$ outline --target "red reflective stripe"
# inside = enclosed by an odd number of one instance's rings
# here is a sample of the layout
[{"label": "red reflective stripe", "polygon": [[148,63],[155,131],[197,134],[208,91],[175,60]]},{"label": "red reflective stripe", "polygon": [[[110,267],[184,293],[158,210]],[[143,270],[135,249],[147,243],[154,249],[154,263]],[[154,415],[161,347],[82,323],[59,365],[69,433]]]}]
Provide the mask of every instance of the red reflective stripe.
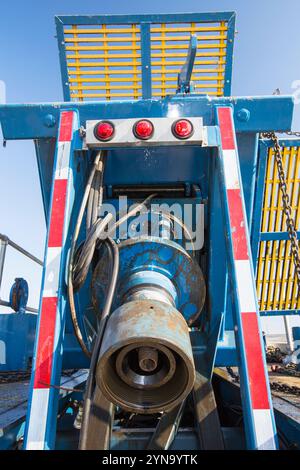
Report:
[{"label": "red reflective stripe", "polygon": [[242,321],[246,354],[247,358],[249,381],[253,409],[266,409],[270,408],[265,372],[263,359],[262,355],[263,353],[260,340],[258,320],[256,312],[244,313],[243,311],[242,316]]},{"label": "red reflective stripe", "polygon": [[51,380],[51,374],[53,357],[54,343],[55,325],[56,321],[57,299],[56,297],[46,297],[42,299],[41,315],[36,360],[36,366],[34,378],[34,388],[48,388]]},{"label": "red reflective stripe", "polygon": [[235,142],[232,122],[231,115],[231,108],[220,107],[219,109],[218,107],[218,115],[221,137],[222,149],[225,150],[234,150],[235,148]]},{"label": "red reflective stripe", "polygon": [[[270,408],[263,356],[263,351],[260,340],[259,327],[258,320],[256,312],[241,312],[242,327],[244,340],[251,399],[253,409],[268,409]],[[239,189],[227,189],[227,193],[229,209],[231,230],[233,244],[234,260],[249,260],[248,247],[245,228],[245,218],[243,209],[241,193]],[[235,142],[231,108],[220,107],[218,110],[218,116],[221,136],[222,150],[235,150]],[[240,291],[238,295],[244,295]]]},{"label": "red reflective stripe", "polygon": [[244,217],[242,204],[241,193],[239,189],[228,189],[227,192],[228,201],[230,218],[231,231],[233,244],[234,256],[235,260],[245,260],[249,259],[248,251]]},{"label": "red reflective stripe", "polygon": [[61,247],[62,245],[64,222],[66,201],[67,187],[67,179],[61,180],[57,179],[54,183],[54,187],[52,203],[52,208],[50,222],[49,238],[48,243],[48,247]]},{"label": "red reflective stripe", "polygon": [[74,111],[69,111],[67,112],[62,112],[61,117],[60,127],[59,140],[61,142],[65,142],[70,141],[72,140],[73,120]]}]

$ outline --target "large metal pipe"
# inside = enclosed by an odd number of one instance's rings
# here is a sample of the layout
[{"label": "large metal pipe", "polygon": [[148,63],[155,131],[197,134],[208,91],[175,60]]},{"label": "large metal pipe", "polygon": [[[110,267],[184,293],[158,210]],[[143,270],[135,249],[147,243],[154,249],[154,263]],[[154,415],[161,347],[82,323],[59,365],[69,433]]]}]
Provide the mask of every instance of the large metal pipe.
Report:
[{"label": "large metal pipe", "polygon": [[99,387],[108,400],[126,410],[141,413],[153,413],[170,410],[183,401],[193,388],[195,377],[195,370],[188,326],[184,318],[174,306],[166,303],[154,300],[134,300],[126,303],[117,309],[111,316],[107,324],[99,357],[96,375],[96,380]]}]

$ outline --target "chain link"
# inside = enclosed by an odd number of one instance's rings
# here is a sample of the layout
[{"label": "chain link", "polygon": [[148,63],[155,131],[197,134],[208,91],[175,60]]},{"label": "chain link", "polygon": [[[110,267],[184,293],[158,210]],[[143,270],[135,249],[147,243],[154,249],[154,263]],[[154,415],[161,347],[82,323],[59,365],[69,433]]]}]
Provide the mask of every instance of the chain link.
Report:
[{"label": "chain link", "polygon": [[284,134],[289,136],[300,137],[300,132],[298,131],[286,131],[282,132],[277,132],[280,134]]},{"label": "chain link", "polygon": [[[274,132],[267,132],[262,134],[262,138],[272,139],[274,146],[275,161],[276,161],[279,178],[279,184],[282,195],[283,205],[283,211],[286,217],[286,220],[288,235],[291,242],[291,248],[292,256],[295,267],[295,272],[297,276],[298,290],[298,296],[300,292],[300,258],[299,247],[295,222],[292,216],[292,209],[290,203],[290,199],[287,190],[287,185],[283,162],[282,153],[278,138]],[[296,132],[288,134],[291,135],[296,135]]]}]

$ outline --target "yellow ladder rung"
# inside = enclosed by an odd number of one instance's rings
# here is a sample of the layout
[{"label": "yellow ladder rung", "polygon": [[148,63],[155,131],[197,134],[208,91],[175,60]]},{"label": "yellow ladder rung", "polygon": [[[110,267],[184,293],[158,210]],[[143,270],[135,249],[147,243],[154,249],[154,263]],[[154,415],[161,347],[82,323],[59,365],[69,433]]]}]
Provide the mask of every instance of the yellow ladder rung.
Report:
[{"label": "yellow ladder rung", "polygon": [[216,27],[210,26],[206,27],[200,26],[198,27],[165,27],[167,28],[163,29],[160,27],[151,27],[151,32],[154,33],[158,32],[159,33],[163,31],[168,32],[211,32],[216,31],[220,32],[222,31],[226,31],[229,29],[225,26],[214,26]]},{"label": "yellow ladder rung", "polygon": [[[172,50],[177,49],[181,50],[184,49],[188,49],[189,45],[190,44],[184,44],[180,45],[176,44],[172,44],[170,45],[166,44],[164,45],[151,45],[151,50]],[[204,49],[224,49],[226,48],[226,44],[222,45],[223,44],[198,44],[197,46],[197,50]],[[199,53],[197,53],[197,56],[199,56]]]},{"label": "yellow ladder rung", "polygon": [[102,33],[109,34],[122,34],[139,33],[141,29],[137,28],[109,28],[105,29],[101,28],[95,28],[87,29],[89,28],[75,29],[70,29],[64,28],[64,33],[65,35],[70,34],[74,34],[75,32],[78,34],[104,34]]},{"label": "yellow ladder rung", "polygon": [[66,51],[102,51],[107,50],[105,51],[116,50],[140,50],[140,46],[138,45],[128,45],[124,46],[102,46],[104,47],[98,46],[68,46],[66,47]]},{"label": "yellow ladder rung", "polygon": [[[110,67],[114,66],[115,67],[128,67],[132,68],[133,67],[133,63],[132,61],[128,62],[111,62],[107,61],[97,62],[81,62],[76,61],[72,62],[67,62],[68,67],[83,67],[81,68],[88,67],[106,67],[104,66]],[[140,65],[140,62],[138,62],[137,65]],[[129,69],[127,73],[130,73]]]},{"label": "yellow ladder rung", "polygon": [[104,54],[85,54],[71,55],[67,55],[67,59],[76,59],[74,58],[81,59],[97,59],[101,58],[116,59],[123,59],[140,58],[142,54],[138,54],[135,53],[131,54],[111,54],[108,56]]},{"label": "yellow ladder rung", "polygon": [[[99,86],[70,86],[70,90],[106,90],[107,88],[107,86],[102,86],[97,85]],[[141,86],[137,85],[109,85],[109,89],[116,90],[128,90],[141,89]]]}]

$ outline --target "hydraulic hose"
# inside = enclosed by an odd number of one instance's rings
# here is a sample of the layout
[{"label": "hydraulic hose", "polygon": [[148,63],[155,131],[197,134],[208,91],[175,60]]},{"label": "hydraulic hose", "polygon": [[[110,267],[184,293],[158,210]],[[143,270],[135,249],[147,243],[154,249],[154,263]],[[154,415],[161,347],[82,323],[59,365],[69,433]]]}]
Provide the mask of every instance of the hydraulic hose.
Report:
[{"label": "hydraulic hose", "polygon": [[89,419],[92,402],[92,397],[95,385],[95,373],[99,354],[102,342],[103,335],[105,328],[111,309],[112,303],[115,293],[119,269],[119,252],[116,243],[110,238],[106,238],[104,242],[108,249],[113,261],[113,265],[111,279],[106,299],[105,304],[99,324],[97,337],[93,348],[88,379],[87,380],[85,397],[84,402],[83,417],[80,436],[79,449],[84,450],[86,448],[88,437],[88,429]]},{"label": "hydraulic hose", "polygon": [[100,161],[103,157],[102,150],[96,154],[96,156],[86,186],[77,219],[75,226],[70,250],[68,268],[68,295],[70,307],[71,317],[76,337],[83,351],[87,357],[91,357],[91,354],[86,345],[83,338],[78,321],[77,316],[75,304],[74,294],[73,279],[73,274],[74,266],[73,266],[75,250],[81,226],[84,214],[93,182],[94,177]]}]

